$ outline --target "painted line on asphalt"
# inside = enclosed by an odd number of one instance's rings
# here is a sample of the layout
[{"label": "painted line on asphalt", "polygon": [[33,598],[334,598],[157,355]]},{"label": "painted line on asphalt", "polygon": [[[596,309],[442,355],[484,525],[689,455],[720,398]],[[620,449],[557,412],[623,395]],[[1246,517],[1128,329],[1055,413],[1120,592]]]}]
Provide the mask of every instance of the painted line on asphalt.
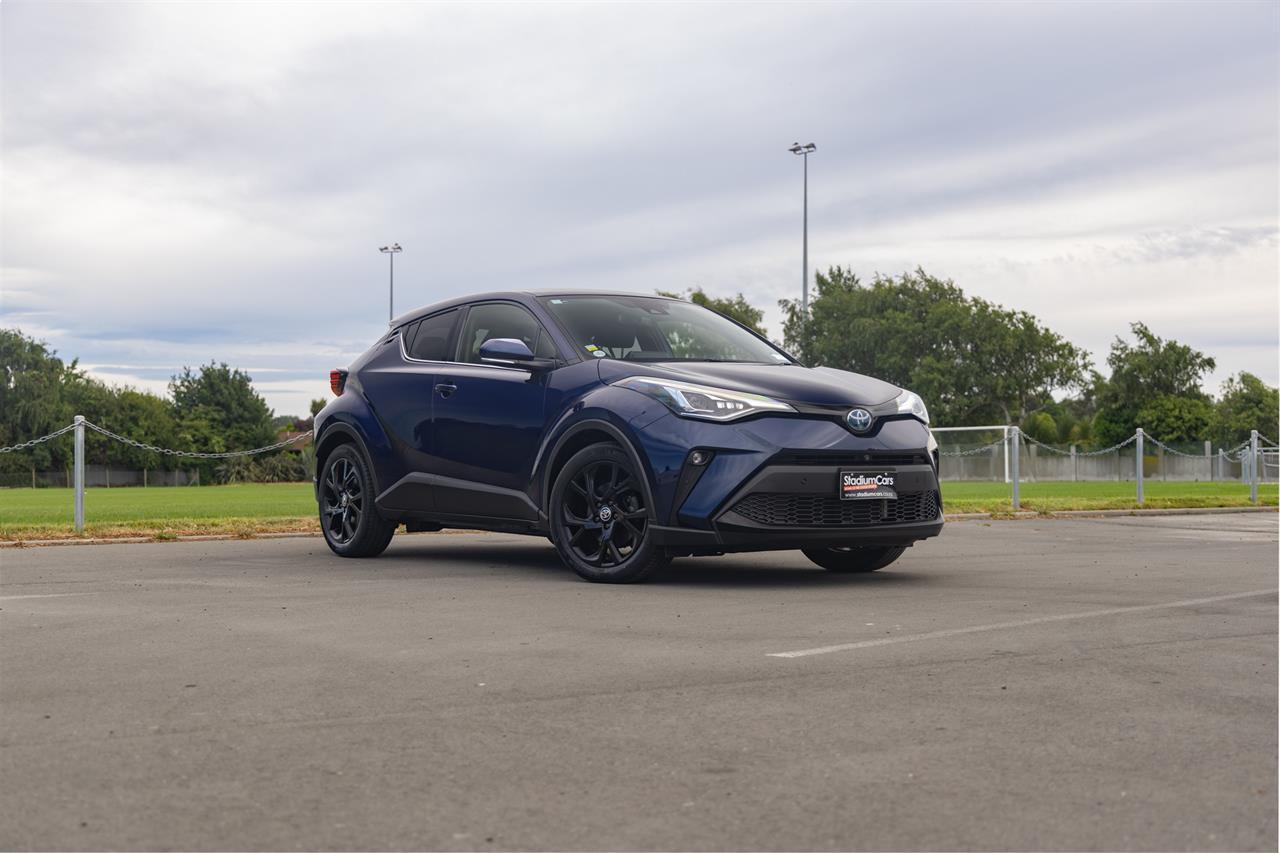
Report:
[{"label": "painted line on asphalt", "polygon": [[892,637],[792,651],[769,653],[769,657],[796,658],[829,653],[856,650],[901,643],[946,638],[961,635],[1031,626],[1054,622],[1190,607],[1220,602],[1280,593],[1278,589],[1266,589],[1204,598],[1183,600],[1157,604],[1122,607],[1047,616],[1021,620]]},{"label": "painted line on asphalt", "polygon": [[95,595],[100,593],[92,592],[80,592],[76,593],[37,594],[0,596],[0,602],[13,600],[64,597]]}]

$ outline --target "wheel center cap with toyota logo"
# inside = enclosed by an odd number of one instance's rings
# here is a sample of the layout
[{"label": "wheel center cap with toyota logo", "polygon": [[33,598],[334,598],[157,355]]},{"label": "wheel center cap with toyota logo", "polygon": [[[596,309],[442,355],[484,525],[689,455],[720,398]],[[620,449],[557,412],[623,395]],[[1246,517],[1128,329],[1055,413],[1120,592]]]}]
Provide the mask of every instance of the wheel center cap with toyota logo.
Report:
[{"label": "wheel center cap with toyota logo", "polygon": [[853,408],[846,416],[846,421],[850,429],[856,433],[866,433],[871,427],[873,419],[871,413],[867,410],[863,408]]},{"label": "wheel center cap with toyota logo", "polygon": [[609,523],[612,519],[613,512],[611,508],[606,506],[600,508],[599,513],[599,518],[602,523]]}]

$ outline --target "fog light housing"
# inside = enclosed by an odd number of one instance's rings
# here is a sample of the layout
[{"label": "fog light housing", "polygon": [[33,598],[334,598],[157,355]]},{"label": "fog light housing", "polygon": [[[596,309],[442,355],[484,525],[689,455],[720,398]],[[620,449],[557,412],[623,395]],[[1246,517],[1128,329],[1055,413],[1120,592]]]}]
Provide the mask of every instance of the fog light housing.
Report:
[{"label": "fog light housing", "polygon": [[700,450],[695,450],[690,453],[688,460],[689,464],[698,467],[704,466],[711,461],[713,455],[710,451]]}]

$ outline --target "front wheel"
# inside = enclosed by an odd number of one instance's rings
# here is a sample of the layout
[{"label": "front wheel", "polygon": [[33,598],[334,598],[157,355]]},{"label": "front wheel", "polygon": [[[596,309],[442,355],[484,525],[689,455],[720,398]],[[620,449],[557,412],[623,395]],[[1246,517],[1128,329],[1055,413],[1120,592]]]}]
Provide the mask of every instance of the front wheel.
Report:
[{"label": "front wheel", "polygon": [[885,567],[892,563],[905,552],[906,546],[845,546],[840,547],[803,549],[803,553],[814,563],[829,571],[841,573],[869,573]]},{"label": "front wheel", "polygon": [[334,553],[344,557],[372,557],[382,553],[390,542],[398,524],[382,518],[374,504],[374,484],[369,468],[358,448],[348,444],[338,447],[326,460],[319,486],[319,509],[321,525],[327,544]]},{"label": "front wheel", "polygon": [[616,445],[599,443],[578,451],[561,469],[553,486],[549,508],[551,537],[562,560],[580,576],[592,582],[625,583],[640,581],[671,560],[664,552],[653,544],[649,523],[651,510],[647,505],[639,473],[626,453]]}]

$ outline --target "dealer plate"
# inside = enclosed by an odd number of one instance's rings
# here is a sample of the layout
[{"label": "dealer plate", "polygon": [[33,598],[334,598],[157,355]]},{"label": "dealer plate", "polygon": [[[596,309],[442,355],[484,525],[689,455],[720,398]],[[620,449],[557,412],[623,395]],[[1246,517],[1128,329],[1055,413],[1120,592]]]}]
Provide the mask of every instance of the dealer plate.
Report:
[{"label": "dealer plate", "polygon": [[896,499],[895,473],[889,472],[867,472],[841,471],[838,477],[838,492],[841,499],[846,500],[877,499]]}]

